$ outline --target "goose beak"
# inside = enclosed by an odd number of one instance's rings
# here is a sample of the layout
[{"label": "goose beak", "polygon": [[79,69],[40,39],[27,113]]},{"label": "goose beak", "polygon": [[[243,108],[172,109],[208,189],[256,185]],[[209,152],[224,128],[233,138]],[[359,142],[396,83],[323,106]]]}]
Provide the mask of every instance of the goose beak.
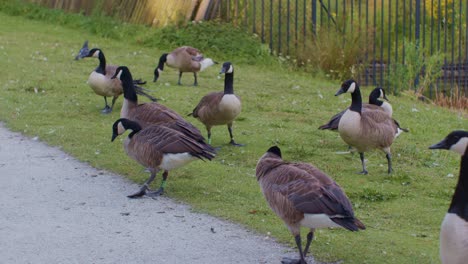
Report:
[{"label": "goose beak", "polygon": [[390,102],[388,98],[387,99],[386,95],[384,95],[383,98],[384,99],[389,102]]},{"label": "goose beak", "polygon": [[113,79],[117,78],[117,72],[110,78]]},{"label": "goose beak", "polygon": [[438,143],[435,144],[430,146],[429,149],[449,149],[449,147],[446,141],[446,139],[444,139]]},{"label": "goose beak", "polygon": [[114,133],[113,133],[111,141],[112,143],[118,135]]},{"label": "goose beak", "polygon": [[337,96],[341,94],[345,93],[345,92],[343,88],[341,88],[336,92],[335,96]]},{"label": "goose beak", "polygon": [[219,64],[219,62],[215,61],[212,62],[215,64]]}]

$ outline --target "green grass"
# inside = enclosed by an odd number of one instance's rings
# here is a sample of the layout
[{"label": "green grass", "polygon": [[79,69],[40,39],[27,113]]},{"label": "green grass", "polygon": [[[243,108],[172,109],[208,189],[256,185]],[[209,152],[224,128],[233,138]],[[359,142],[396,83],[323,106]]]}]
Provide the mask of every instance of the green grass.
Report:
[{"label": "green grass", "polygon": [[[194,162],[170,173],[166,196],[191,204],[196,211],[204,212],[242,224],[263,234],[269,233],[274,237],[293,246],[293,239],[283,224],[266,205],[255,178],[255,166],[258,159],[271,145],[278,144],[281,148],[285,159],[312,163],[332,177],[341,185],[352,200],[356,215],[368,226],[366,231],[355,233],[339,230],[318,230],[311,252],[321,261],[343,260],[347,263],[439,263],[438,252],[439,227],[448,206],[458,174],[459,156],[448,151],[429,151],[428,146],[440,140],[453,129],[468,129],[466,113],[458,113],[423,103],[408,94],[391,98],[396,119],[412,131],[399,137],[392,147],[395,173],[386,175],[386,159],[380,151],[367,153],[369,175],[358,175],[360,164],[358,155],[340,155],[335,153],[347,148],[336,133],[316,129],[334,114],[350,104],[349,94],[339,97],[333,96],[341,83],[311,78],[309,74],[289,71],[276,63],[258,65],[238,62],[243,58],[219,56],[216,60],[233,62],[235,69],[235,92],[243,98],[243,111],[233,127],[236,141],[247,145],[241,148],[227,146],[228,134],[226,127],[214,127],[212,145],[223,147],[213,162]],[[140,165],[126,157],[119,139],[111,144],[111,125],[119,116],[122,98],[116,102],[116,111],[109,115],[102,115],[103,99],[93,93],[86,83],[88,75],[99,63],[93,59],[74,61],[74,56],[85,39],[89,39],[92,47],[97,46],[103,49],[109,63],[129,66],[135,77],[150,81],[158,57],[164,51],[137,44],[132,38],[115,39],[98,37],[86,28],[71,27],[0,13],[0,81],[0,120],[5,122],[9,128],[61,148],[75,157],[96,167],[119,173],[141,184],[148,176]],[[177,72],[167,69],[157,83],[148,83],[147,88],[154,90],[154,96],[165,99],[161,102],[184,115],[190,112],[202,96],[209,92],[223,89],[223,80],[218,77],[219,65],[199,74],[199,87],[188,86],[193,82],[192,74],[185,74],[182,79],[184,86],[177,86]],[[203,126],[196,120],[186,117],[204,132]],[[367,95],[373,87],[363,87],[363,93]]]}]

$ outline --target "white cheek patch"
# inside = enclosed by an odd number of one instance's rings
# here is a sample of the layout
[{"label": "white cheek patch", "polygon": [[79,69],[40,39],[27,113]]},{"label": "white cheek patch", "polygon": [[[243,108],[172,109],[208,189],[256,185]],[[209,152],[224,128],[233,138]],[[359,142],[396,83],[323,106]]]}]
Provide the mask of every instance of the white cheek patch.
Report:
[{"label": "white cheek patch", "polygon": [[356,87],[356,83],[354,81],[353,84],[352,82],[350,86],[347,91],[347,92],[352,93],[354,93]]},{"label": "white cheek patch", "polygon": [[94,51],[93,57],[94,57],[98,58],[100,53],[100,52],[98,49],[95,53]]},{"label": "white cheek patch", "polygon": [[122,70],[119,70],[119,71],[116,76],[116,77],[120,79],[122,72]]},{"label": "white cheek patch", "polygon": [[232,73],[233,71],[233,67],[231,64],[230,67],[227,72],[228,73]]},{"label": "white cheek patch", "polygon": [[450,151],[451,150],[455,152],[461,154],[459,155],[464,155],[466,149],[468,145],[468,137],[463,137],[455,144],[450,147]]},{"label": "white cheek patch", "polygon": [[380,98],[384,98],[384,94],[383,89],[380,89]]},{"label": "white cheek patch", "polygon": [[126,129],[124,128],[121,122],[119,122],[117,126],[117,134],[120,135],[124,133]]}]

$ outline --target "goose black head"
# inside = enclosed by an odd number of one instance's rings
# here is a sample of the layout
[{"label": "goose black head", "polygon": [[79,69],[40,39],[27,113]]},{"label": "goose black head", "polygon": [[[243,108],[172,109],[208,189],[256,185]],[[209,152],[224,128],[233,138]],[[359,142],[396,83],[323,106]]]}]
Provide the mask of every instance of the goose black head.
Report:
[{"label": "goose black head", "polygon": [[92,57],[99,58],[99,56],[102,52],[101,49],[97,48],[94,48],[88,51],[90,52],[84,57]]},{"label": "goose black head", "polygon": [[340,95],[341,94],[349,92],[350,93],[354,93],[356,89],[359,89],[356,81],[352,79],[350,79],[342,83],[341,88],[339,89],[335,95],[336,96]]},{"label": "goose black head", "polygon": [[369,96],[369,101],[373,100],[377,100],[377,99],[381,98],[389,102],[389,100],[386,96],[386,94],[384,89],[380,87],[378,87],[373,90],[372,91]]},{"label": "goose black head", "polygon": [[221,69],[220,74],[226,74],[233,73],[234,69],[233,70],[233,66],[231,62],[224,62]]},{"label": "goose black head", "polygon": [[272,153],[280,157],[281,158],[282,156],[280,148],[277,146],[274,146],[270,147],[267,151],[267,152]]},{"label": "goose black head", "polygon": [[468,146],[468,131],[456,130],[447,135],[443,140],[436,144],[430,146],[429,149],[444,149],[451,150],[463,156]]},{"label": "goose black head", "polygon": [[155,68],[154,73],[154,77],[153,82],[156,82],[158,80],[160,73],[160,72],[164,70],[164,64],[166,63],[167,59],[167,53],[163,53],[165,54],[162,54],[159,60],[158,66]]},{"label": "goose black head", "polygon": [[131,132],[128,137],[132,138],[134,134],[138,132],[142,129],[140,125],[138,123],[125,118],[121,118],[117,120],[113,123],[112,130],[112,135],[111,142],[113,142],[117,136],[121,135],[122,134],[127,130],[132,130],[132,134]]},{"label": "goose black head", "polygon": [[110,78],[113,79],[117,78],[121,80],[125,79],[129,77],[132,78],[131,74],[128,68],[129,67],[124,66],[120,66],[116,69],[115,74]]}]

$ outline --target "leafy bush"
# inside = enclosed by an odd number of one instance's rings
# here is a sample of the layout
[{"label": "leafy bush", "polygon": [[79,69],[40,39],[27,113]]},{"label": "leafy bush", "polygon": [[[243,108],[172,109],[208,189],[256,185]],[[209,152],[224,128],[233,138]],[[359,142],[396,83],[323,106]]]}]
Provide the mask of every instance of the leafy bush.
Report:
[{"label": "leafy bush", "polygon": [[191,23],[185,26],[180,27],[172,26],[167,26],[163,28],[155,29],[154,32],[143,40],[144,45],[148,46],[157,47],[161,49],[172,49],[176,47],[186,45],[196,47],[203,51],[209,51],[210,56],[214,56],[226,58],[240,58],[242,62],[251,64],[256,63],[260,60],[271,60],[268,49],[265,45],[261,44],[260,40],[256,37],[245,32],[245,31],[230,24],[216,22],[212,22]]},{"label": "leafy bush", "polygon": [[[415,89],[420,94],[424,93],[425,90],[440,77],[442,72],[441,68],[443,64],[443,55],[440,53],[435,53],[429,56],[426,55],[423,49],[419,48],[417,43],[406,41],[405,46],[406,56],[404,61],[392,64],[389,75],[386,76],[386,81],[389,87],[393,87],[393,92],[397,94],[404,90]],[[418,76],[419,80],[416,86],[415,81]]]}]

